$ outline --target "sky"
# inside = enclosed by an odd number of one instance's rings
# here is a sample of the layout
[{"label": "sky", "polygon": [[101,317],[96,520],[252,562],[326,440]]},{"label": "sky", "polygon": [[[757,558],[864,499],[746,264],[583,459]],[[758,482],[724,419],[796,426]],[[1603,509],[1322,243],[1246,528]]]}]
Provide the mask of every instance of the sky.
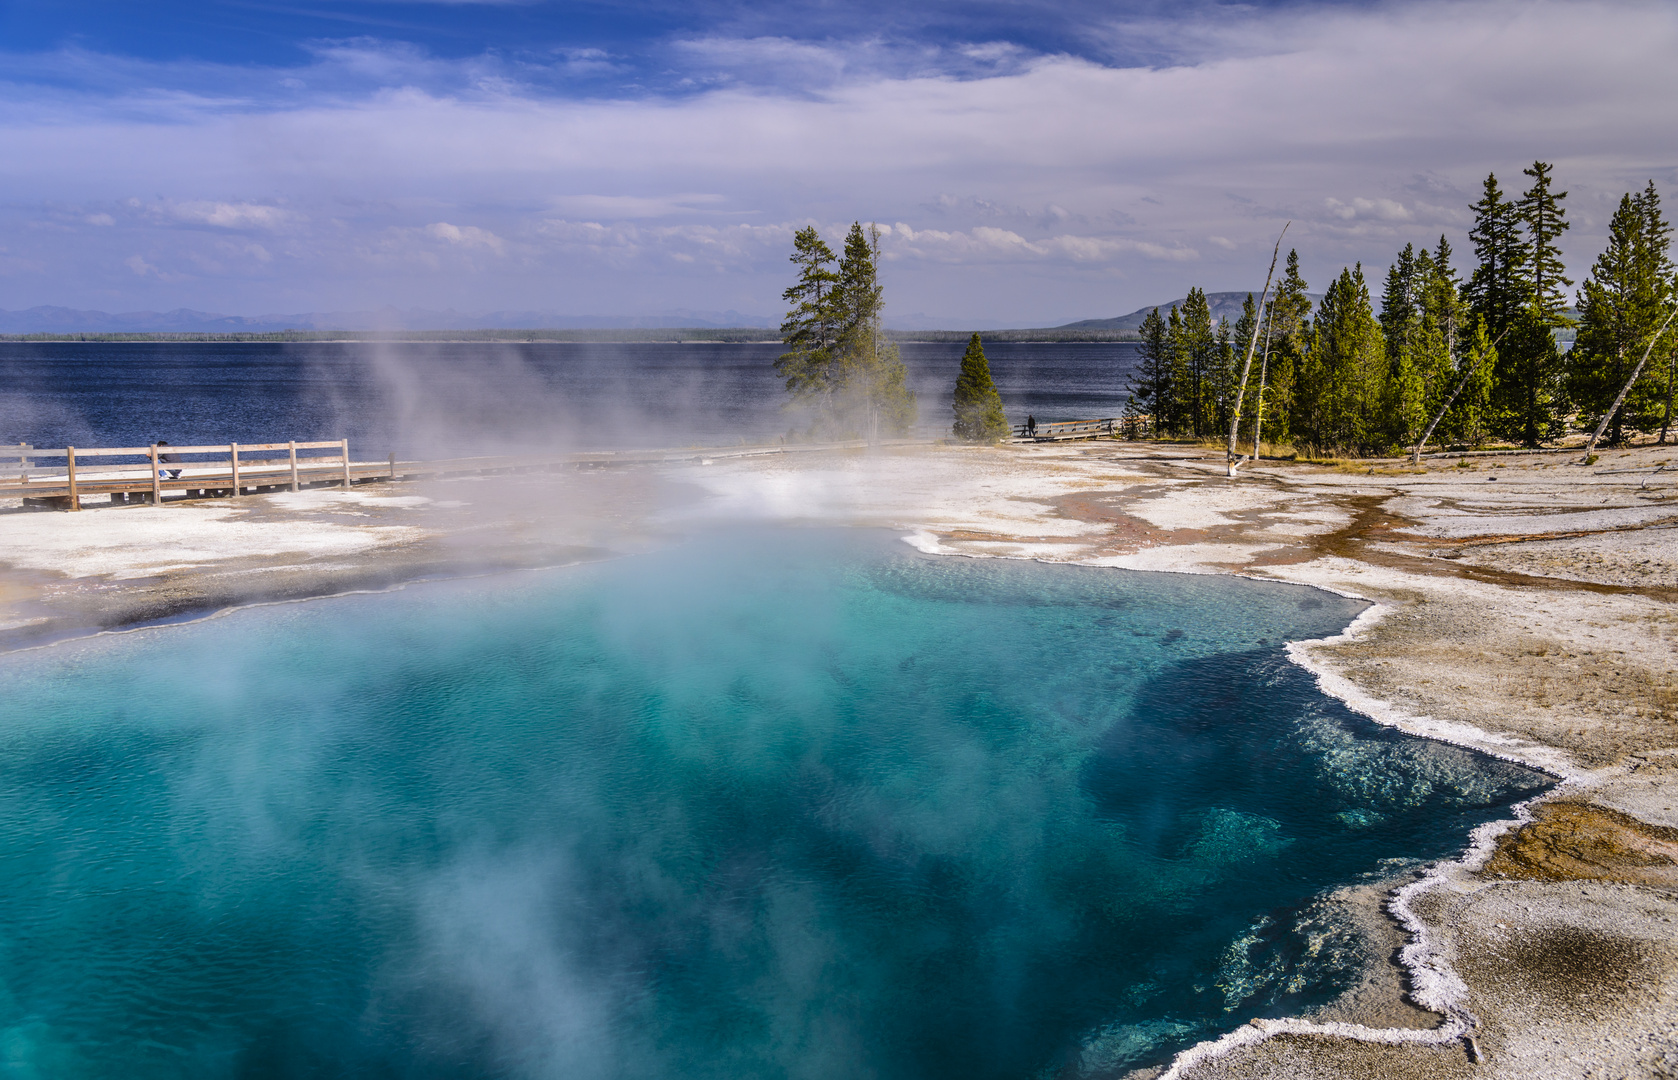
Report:
[{"label": "sky", "polygon": [[1553,162],[1573,226],[1562,242],[1572,278],[1587,274],[1619,196],[1652,180],[1669,201],[1678,187],[1678,6],[1668,2],[1153,3],[1017,0],[960,3],[497,0],[0,0],[0,309],[54,305],[110,311],[192,309],[244,315],[379,308],[536,311],[578,316],[728,311],[779,316],[794,231],[812,223],[837,247],[851,221],[880,223],[888,316],[964,327],[1042,326],[1119,314],[1203,289],[1258,289],[1283,223],[1312,289],[1360,259],[1377,279],[1405,243],[1432,246],[1445,234],[1467,264],[1469,208],[1488,172],[1517,194],[1534,159]]}]

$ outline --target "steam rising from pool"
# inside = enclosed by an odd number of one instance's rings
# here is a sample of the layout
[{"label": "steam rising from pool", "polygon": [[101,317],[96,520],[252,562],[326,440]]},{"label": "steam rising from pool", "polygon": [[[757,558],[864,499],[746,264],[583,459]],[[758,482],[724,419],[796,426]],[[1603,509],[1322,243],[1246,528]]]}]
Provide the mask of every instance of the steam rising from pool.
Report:
[{"label": "steam rising from pool", "polygon": [[1282,641],[1338,631],[1358,605],[1300,588],[1245,581],[924,557],[876,533],[763,530],[709,534],[656,554],[566,570],[241,612],[206,622],[10,656],[0,666],[0,859],[0,1042],[9,1067],[51,1076],[982,1077],[1102,1074],[1147,1062],[1252,1017],[1320,1002],[1348,978],[1346,951],[1301,927],[1296,914],[1315,894],[1410,859],[1436,857],[1542,780],[1518,768],[1375,728],[1319,694],[1280,654]]}]

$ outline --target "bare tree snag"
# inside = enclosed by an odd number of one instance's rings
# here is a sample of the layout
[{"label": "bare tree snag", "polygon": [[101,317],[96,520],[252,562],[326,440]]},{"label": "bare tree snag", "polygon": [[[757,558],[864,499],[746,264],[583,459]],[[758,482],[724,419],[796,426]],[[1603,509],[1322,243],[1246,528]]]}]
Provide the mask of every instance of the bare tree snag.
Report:
[{"label": "bare tree snag", "polygon": [[[1257,348],[1259,322],[1255,321],[1247,350],[1238,393],[1233,405],[1226,453],[1227,477],[1234,478],[1239,464],[1236,448],[1240,415],[1252,360]],[[1269,289],[1278,257],[1280,244],[1291,222],[1285,223],[1273,250],[1273,255],[1258,307],[1261,318],[1267,302]]]}]

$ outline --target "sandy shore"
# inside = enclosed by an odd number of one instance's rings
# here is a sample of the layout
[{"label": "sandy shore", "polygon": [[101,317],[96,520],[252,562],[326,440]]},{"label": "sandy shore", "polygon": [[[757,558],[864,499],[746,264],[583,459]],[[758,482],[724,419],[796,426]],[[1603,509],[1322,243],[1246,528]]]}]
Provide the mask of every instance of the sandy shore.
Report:
[{"label": "sandy shore", "polygon": [[1381,722],[1539,767],[1564,781],[1513,827],[1484,830],[1462,858],[1397,887],[1337,898],[1366,913],[1384,902],[1392,918],[1365,918],[1370,974],[1340,1002],[1308,1018],[1262,1022],[1180,1056],[1171,1077],[1451,1076],[1678,1077],[1678,573],[1678,469],[1678,449],[1606,452],[1592,468],[1559,454],[1526,454],[1369,471],[1264,462],[1231,483],[1219,455],[1184,446],[1106,442],[992,449],[936,447],[717,462],[708,466],[587,471],[537,479],[483,478],[64,513],[0,510],[0,649],[176,617],[237,603],[311,596],[434,576],[563,563],[637,549],[708,518],[889,526],[927,552],[1275,578],[1365,597],[1376,605],[1340,638],[1291,647],[1328,691]]}]

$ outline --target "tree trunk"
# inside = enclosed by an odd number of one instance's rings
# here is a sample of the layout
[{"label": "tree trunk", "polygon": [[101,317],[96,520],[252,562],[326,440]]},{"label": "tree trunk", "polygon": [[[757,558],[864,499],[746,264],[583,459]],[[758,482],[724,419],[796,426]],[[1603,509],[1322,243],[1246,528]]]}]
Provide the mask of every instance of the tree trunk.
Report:
[{"label": "tree trunk", "polygon": [[1673,413],[1675,384],[1674,378],[1678,373],[1678,349],[1674,349],[1669,355],[1668,388],[1666,398],[1665,408],[1659,440],[1659,445],[1665,445]]},{"label": "tree trunk", "polygon": [[[1255,322],[1246,356],[1238,391],[1233,406],[1226,455],[1227,477],[1234,478],[1238,467],[1236,445],[1240,412],[1250,371],[1250,365],[1257,347],[1258,326]],[[1292,221],[1288,221],[1284,226],[1273,249],[1273,256],[1260,299],[1258,310],[1262,314],[1268,299],[1268,292],[1278,257],[1280,243]]]}]

